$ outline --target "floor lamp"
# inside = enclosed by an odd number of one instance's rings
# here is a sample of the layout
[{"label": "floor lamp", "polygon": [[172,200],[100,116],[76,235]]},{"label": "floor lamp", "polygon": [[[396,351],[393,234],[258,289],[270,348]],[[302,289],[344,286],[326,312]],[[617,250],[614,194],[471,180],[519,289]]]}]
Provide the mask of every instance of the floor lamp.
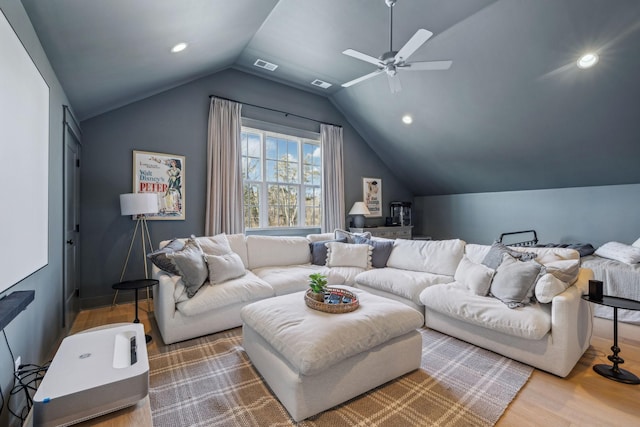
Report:
[{"label": "floor lamp", "polygon": [[[143,253],[145,279],[149,279],[147,260],[147,243],[149,247],[149,251],[153,252],[153,248],[146,219],[146,215],[158,213],[158,197],[156,193],[129,193],[120,195],[121,216],[134,216],[136,220],[136,224],[132,236],[126,259],[120,277],[120,283],[123,280],[129,260],[132,248],[135,242],[139,229],[140,233]],[[149,290],[147,287],[147,298],[148,308],[150,311],[149,294]],[[118,294],[118,290],[116,290],[112,304],[115,305],[116,299]]]}]

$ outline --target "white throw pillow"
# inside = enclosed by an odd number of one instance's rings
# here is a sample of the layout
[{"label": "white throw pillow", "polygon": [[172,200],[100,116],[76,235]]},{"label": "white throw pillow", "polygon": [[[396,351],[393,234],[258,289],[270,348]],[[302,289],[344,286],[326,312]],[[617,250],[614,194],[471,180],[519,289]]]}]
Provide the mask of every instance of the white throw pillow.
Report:
[{"label": "white throw pillow", "polygon": [[371,268],[371,262],[372,246],[365,244],[352,244],[336,242],[328,242],[324,245],[328,248],[326,265],[330,267],[357,267],[365,269]]},{"label": "white throw pillow", "polygon": [[555,277],[553,273],[546,273],[537,280],[535,287],[535,296],[538,301],[542,303],[550,303],[555,296],[565,291],[570,285]]},{"label": "white throw pillow", "polygon": [[240,256],[234,253],[230,253],[222,255],[204,255],[204,258],[207,264],[209,281],[212,284],[219,284],[231,279],[233,279],[244,276],[246,272],[244,265]]},{"label": "white throw pillow", "polygon": [[232,252],[229,242],[225,234],[219,234],[214,236],[198,237],[197,240],[203,252],[208,255],[222,255],[227,254]]},{"label": "white throw pillow", "polygon": [[638,238],[632,245],[633,247],[637,247],[640,248],[640,238]]},{"label": "white throw pillow", "polygon": [[640,247],[628,245],[618,242],[608,242],[598,248],[594,254],[601,257],[615,260],[629,264],[633,264],[640,263]]},{"label": "white throw pillow", "polygon": [[482,264],[478,264],[471,261],[465,255],[459,264],[454,275],[454,278],[456,282],[463,284],[476,295],[485,296],[488,294],[495,271],[492,269]]}]

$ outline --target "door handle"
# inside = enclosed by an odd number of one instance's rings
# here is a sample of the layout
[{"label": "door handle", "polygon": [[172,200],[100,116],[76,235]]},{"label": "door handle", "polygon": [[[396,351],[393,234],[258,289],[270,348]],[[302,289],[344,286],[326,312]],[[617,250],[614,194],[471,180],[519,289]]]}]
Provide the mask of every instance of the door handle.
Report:
[{"label": "door handle", "polygon": [[75,244],[74,243],[73,239],[70,239],[66,241],[67,244],[71,245]]}]

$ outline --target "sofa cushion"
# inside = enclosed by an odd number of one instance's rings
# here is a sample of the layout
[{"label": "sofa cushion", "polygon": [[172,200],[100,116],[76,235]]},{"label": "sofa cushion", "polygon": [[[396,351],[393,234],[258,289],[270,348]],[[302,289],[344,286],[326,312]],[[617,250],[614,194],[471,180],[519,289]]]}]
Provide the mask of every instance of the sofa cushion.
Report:
[{"label": "sofa cushion", "polygon": [[498,300],[494,298],[474,295],[467,290],[465,286],[457,282],[446,284],[440,284],[426,288],[421,294],[420,299],[425,306],[427,311],[433,310],[459,320],[490,329],[509,335],[534,340],[538,340],[544,337],[551,329],[551,320],[550,307],[534,303],[523,307],[517,310],[511,310]]},{"label": "sofa cushion", "polygon": [[538,279],[535,285],[534,293],[537,300],[542,303],[550,303],[556,295],[558,295],[565,291],[570,285],[554,276],[552,273],[546,273]]},{"label": "sofa cushion", "polygon": [[184,316],[195,316],[200,314],[207,313],[222,307],[227,307],[234,304],[245,302],[251,302],[275,296],[273,288],[267,283],[249,271],[243,276],[239,278],[229,280],[218,285],[205,284],[194,297],[182,302],[176,303],[176,307]]},{"label": "sofa cushion", "polygon": [[232,252],[224,255],[209,255],[205,254],[204,257],[207,264],[209,275],[208,273],[209,282],[212,284],[219,284],[231,279],[242,277],[246,272],[244,265],[239,255]]},{"label": "sofa cushion", "polygon": [[455,281],[463,284],[476,295],[485,296],[488,294],[495,271],[492,269],[484,265],[470,261],[466,255],[465,255],[458,266],[454,276]]},{"label": "sofa cushion", "polygon": [[246,236],[243,234],[228,234],[227,239],[232,251],[239,255],[246,269],[248,269],[248,260],[246,240]]},{"label": "sofa cushion", "polygon": [[356,286],[363,285],[374,289],[391,293],[412,301],[417,304],[421,305],[419,296],[424,289],[432,285],[442,283],[447,283],[453,281],[453,277],[422,272],[385,267],[381,269],[369,270],[361,273],[356,276]]},{"label": "sofa cushion", "polygon": [[309,287],[309,275],[313,273],[321,273],[327,276],[328,286],[339,285],[344,283],[344,279],[340,274],[333,272],[330,268],[309,264],[303,265],[264,267],[252,270],[255,275],[271,285],[276,295],[282,295],[308,289]]},{"label": "sofa cushion", "polygon": [[503,302],[510,308],[517,308],[529,303],[533,294],[535,284],[543,268],[542,265],[534,261],[519,261],[508,254],[504,252],[502,261],[497,269],[490,288],[490,294]]},{"label": "sofa cushion", "polygon": [[174,263],[170,259],[166,257],[166,254],[172,252],[181,250],[184,246],[184,241],[175,238],[168,242],[162,242],[164,245],[157,250],[146,255],[151,260],[153,264],[162,270],[175,275],[180,275]]},{"label": "sofa cushion", "polygon": [[328,248],[325,243],[332,242],[337,242],[346,243],[348,239],[344,238],[342,239],[333,239],[322,241],[314,241],[309,243],[311,254],[311,264],[318,265],[322,266],[326,265]]},{"label": "sofa cushion", "polygon": [[249,267],[250,270],[263,267],[272,266],[282,266],[307,264],[311,262],[311,253],[308,245],[309,241],[305,237],[293,236],[288,237],[282,236],[261,236],[251,235],[246,238]]},{"label": "sofa cushion", "polygon": [[182,250],[166,254],[167,257],[174,262],[185,286],[188,297],[191,298],[200,288],[204,284],[208,277],[208,271],[206,263],[203,257],[203,253],[195,238],[188,238]]},{"label": "sofa cushion", "polygon": [[327,260],[326,265],[329,267],[356,267],[366,269],[371,268],[371,260],[372,246],[365,244],[352,244],[336,242],[325,243],[328,249],[327,254]]},{"label": "sofa cushion", "polygon": [[354,243],[359,244],[367,244],[372,247],[371,264],[373,268],[382,268],[386,267],[387,262],[393,248],[394,241],[390,239],[378,239],[368,238],[357,236],[354,239]]},{"label": "sofa cushion", "polygon": [[335,239],[335,233],[331,232],[332,233],[320,233],[308,234],[306,237],[309,241],[310,242],[327,241]]},{"label": "sofa cushion", "polygon": [[453,276],[464,253],[465,242],[459,239],[434,241],[412,240],[396,239],[391,253],[387,262],[387,267],[408,270],[426,272],[435,274]]},{"label": "sofa cushion", "polygon": [[242,320],[266,340],[291,366],[294,372],[304,375],[320,374],[343,360],[366,351],[395,338],[413,331],[422,326],[424,319],[420,313],[404,304],[359,290],[350,289],[358,295],[360,307],[353,312],[342,314],[330,314],[307,308],[300,292],[277,298],[268,299],[248,305],[241,310]]}]

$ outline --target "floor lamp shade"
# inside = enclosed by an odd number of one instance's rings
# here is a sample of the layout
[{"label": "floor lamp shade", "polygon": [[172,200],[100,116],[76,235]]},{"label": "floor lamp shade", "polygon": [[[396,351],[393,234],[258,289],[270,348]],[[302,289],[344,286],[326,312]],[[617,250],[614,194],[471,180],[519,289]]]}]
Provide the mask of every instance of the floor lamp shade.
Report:
[{"label": "floor lamp shade", "polygon": [[141,215],[158,213],[158,197],[156,193],[129,193],[125,194],[121,194],[120,199],[121,215]]}]

